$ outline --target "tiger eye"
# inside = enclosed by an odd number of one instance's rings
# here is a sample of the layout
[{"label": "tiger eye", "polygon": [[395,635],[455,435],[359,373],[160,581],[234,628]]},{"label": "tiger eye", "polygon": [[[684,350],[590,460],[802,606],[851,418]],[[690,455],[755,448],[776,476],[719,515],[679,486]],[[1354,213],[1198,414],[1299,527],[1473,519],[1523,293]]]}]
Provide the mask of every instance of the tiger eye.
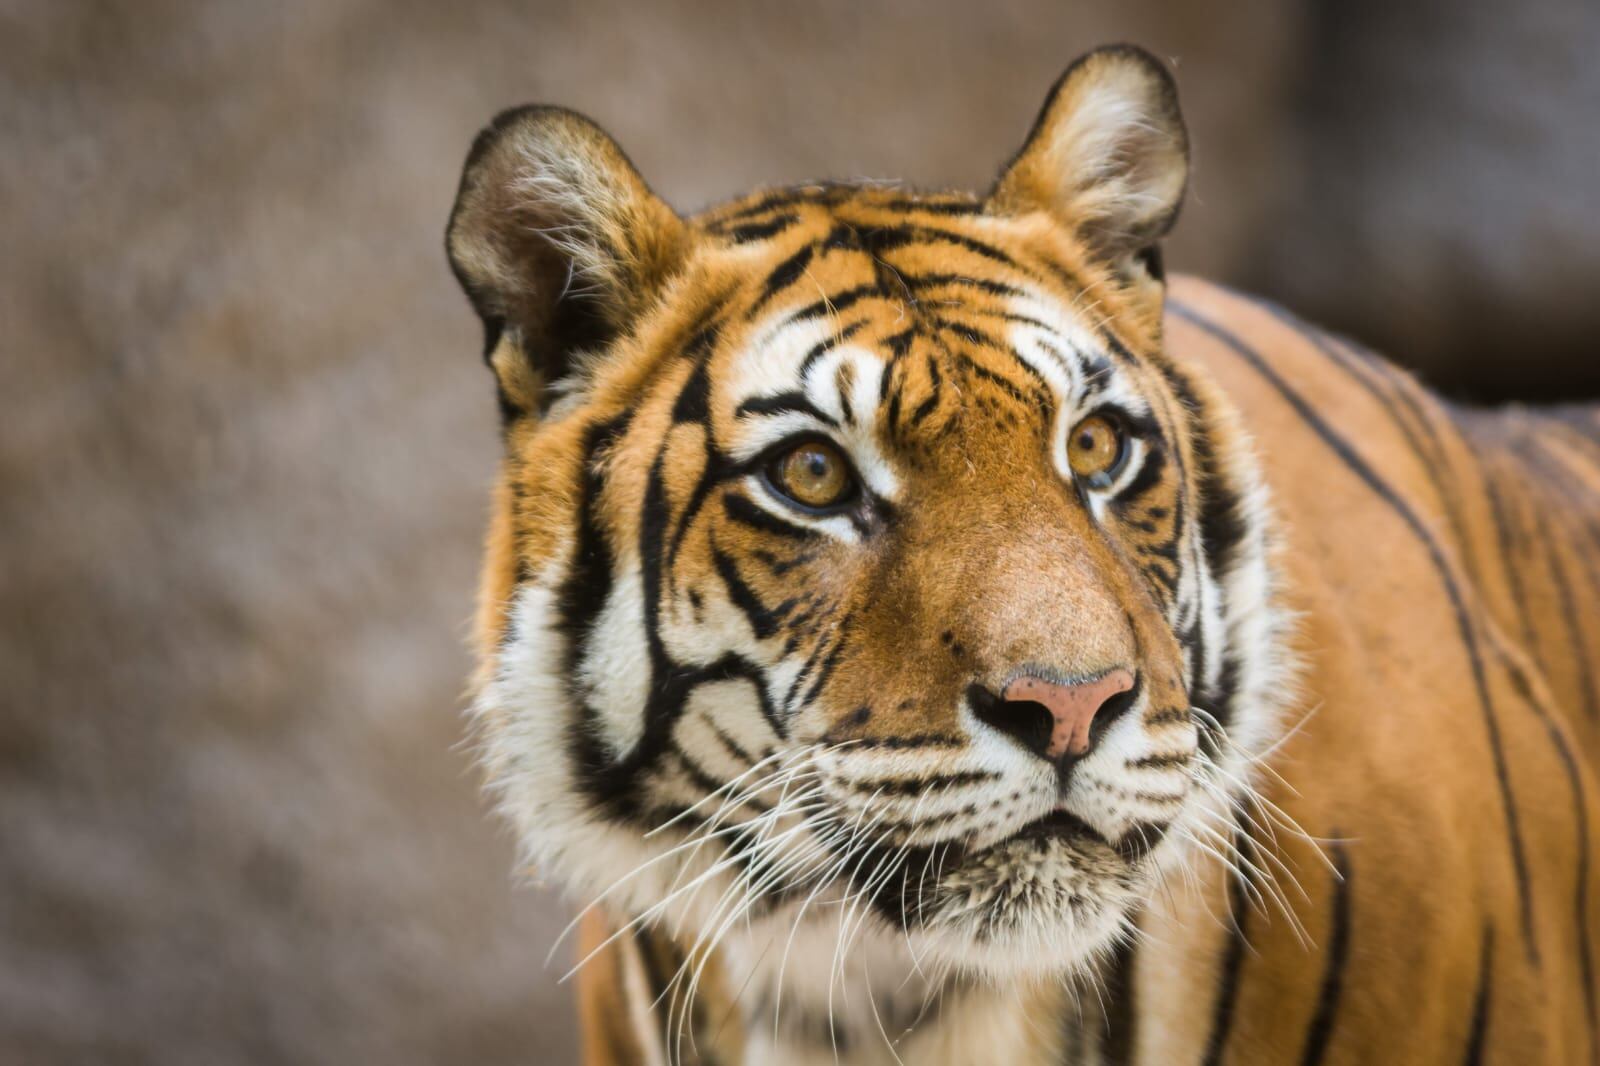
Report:
[{"label": "tiger eye", "polygon": [[854,481],[846,460],[834,446],[820,441],[810,441],[797,446],[780,457],[773,470],[773,479],[779,490],[802,506],[818,509],[832,507],[844,501],[854,489]]},{"label": "tiger eye", "polygon": [[1081,479],[1091,482],[1107,477],[1116,466],[1123,453],[1124,443],[1120,429],[1111,419],[1100,415],[1091,415],[1074,426],[1068,441],[1068,463],[1074,475]]}]

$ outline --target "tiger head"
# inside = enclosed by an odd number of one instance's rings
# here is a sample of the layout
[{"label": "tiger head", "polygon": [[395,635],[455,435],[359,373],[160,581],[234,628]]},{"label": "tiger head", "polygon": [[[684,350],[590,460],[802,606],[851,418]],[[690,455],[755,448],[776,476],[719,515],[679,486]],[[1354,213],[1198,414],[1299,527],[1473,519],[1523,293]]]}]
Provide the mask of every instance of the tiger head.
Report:
[{"label": "tiger head", "polygon": [[1079,59],[1055,86],[1026,142],[987,196],[917,194],[877,185],[827,184],[764,192],[685,220],[658,199],[604,132],[570,111],[535,107],[503,113],[472,146],[447,235],[454,270],[484,322],[502,410],[504,447],[482,596],[482,667],[475,704],[490,782],[536,864],[586,901],[706,944],[732,928],[789,932],[833,908],[959,968],[996,975],[1078,968],[1115,940],[1163,871],[1206,842],[1208,817],[1245,773],[1239,742],[1263,731],[1281,683],[1266,512],[1247,444],[1213,387],[1162,354],[1163,277],[1156,243],[1174,222],[1187,178],[1187,142],[1170,75],[1143,51],[1112,47]]}]

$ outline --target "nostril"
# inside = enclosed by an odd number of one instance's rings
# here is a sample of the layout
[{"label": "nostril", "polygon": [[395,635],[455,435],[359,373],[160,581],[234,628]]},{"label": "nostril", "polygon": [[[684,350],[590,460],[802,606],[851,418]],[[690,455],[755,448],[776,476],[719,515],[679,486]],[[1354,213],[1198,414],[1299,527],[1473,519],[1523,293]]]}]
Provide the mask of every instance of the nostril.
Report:
[{"label": "nostril", "polygon": [[1083,681],[1060,682],[1028,673],[1012,679],[998,695],[974,684],[969,691],[974,712],[982,720],[1048,761],[1075,760],[1089,753],[1112,724],[1128,710],[1138,698],[1138,679],[1130,670],[1118,668]]},{"label": "nostril", "polygon": [[1131,687],[1113,694],[1102,703],[1094,714],[1089,727],[1088,749],[1092,750],[1097,746],[1102,735],[1133,706],[1140,693],[1139,679],[1135,678]]},{"label": "nostril", "polygon": [[1015,739],[1027,749],[1043,758],[1049,758],[1047,754],[1055,727],[1055,716],[1045,704],[1031,699],[1006,699],[982,686],[974,684],[969,687],[968,694],[969,704],[978,719],[1000,732]]}]

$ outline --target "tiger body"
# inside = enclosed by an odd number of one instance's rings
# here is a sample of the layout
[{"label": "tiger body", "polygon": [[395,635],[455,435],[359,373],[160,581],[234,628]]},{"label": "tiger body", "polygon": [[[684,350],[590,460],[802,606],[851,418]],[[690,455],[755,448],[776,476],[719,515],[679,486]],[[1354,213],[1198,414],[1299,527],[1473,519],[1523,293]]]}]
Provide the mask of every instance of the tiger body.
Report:
[{"label": "tiger body", "polygon": [[[451,229],[452,260],[486,323],[506,442],[481,597],[477,712],[491,787],[537,863],[586,903],[578,975],[590,1062],[1600,1062],[1595,1025],[1595,765],[1600,426],[1589,411],[1472,413],[1442,404],[1393,368],[1268,308],[1187,278],[1167,284],[1148,249],[1175,214],[1184,145],[1169,82],[1146,59],[1115,49],[1074,66],[989,198],[824,185],[760,194],[683,221],[655,201],[608,139],[564,112],[508,114],[474,148]],[[1084,718],[1071,701],[1125,676]],[[1058,181],[1065,161],[1094,180]]]}]

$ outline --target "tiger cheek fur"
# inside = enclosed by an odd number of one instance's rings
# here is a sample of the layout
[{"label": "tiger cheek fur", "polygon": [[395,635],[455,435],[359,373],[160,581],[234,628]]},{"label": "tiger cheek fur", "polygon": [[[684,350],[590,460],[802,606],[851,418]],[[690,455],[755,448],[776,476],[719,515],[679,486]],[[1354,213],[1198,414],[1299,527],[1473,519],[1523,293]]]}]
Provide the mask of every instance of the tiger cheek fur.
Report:
[{"label": "tiger cheek fur", "polygon": [[[683,221],[657,200],[609,138],[579,116],[544,108],[506,114],[474,146],[449,234],[452,263],[486,323],[486,355],[499,383],[507,456],[492,529],[479,630],[486,653],[476,704],[490,782],[534,863],[629,927],[662,929],[694,958],[721,944],[734,957],[814,927],[892,972],[928,959],[960,981],[1082,973],[1124,936],[1137,909],[1246,772],[1222,735],[1269,737],[1288,691],[1266,509],[1248,444],[1219,395],[1162,354],[1162,282],[1151,249],[1173,219],[1184,182],[1186,145],[1166,74],[1147,57],[1124,50],[1092,56],[1062,80],[1025,147],[986,199],[821,185],[758,195]],[[815,507],[786,494],[781,465],[802,446],[819,485],[849,484],[839,502]],[[831,971],[791,980],[751,961],[748,975],[775,997],[831,988]],[[1090,421],[1113,437],[1092,474],[1075,467],[1076,430]]]}]

